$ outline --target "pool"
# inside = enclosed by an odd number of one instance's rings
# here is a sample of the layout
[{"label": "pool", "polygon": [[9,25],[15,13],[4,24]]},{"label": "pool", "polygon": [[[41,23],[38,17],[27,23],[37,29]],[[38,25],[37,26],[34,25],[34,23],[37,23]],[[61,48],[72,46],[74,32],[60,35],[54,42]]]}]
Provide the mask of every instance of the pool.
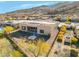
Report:
[{"label": "pool", "polygon": [[33,35],[37,37],[38,39],[42,38],[46,40],[45,41],[49,39],[50,37],[50,35],[41,35],[36,33],[26,32],[22,31],[18,31],[10,34],[12,35],[10,36],[15,37],[19,37],[17,38],[22,37],[26,37],[33,36]]}]

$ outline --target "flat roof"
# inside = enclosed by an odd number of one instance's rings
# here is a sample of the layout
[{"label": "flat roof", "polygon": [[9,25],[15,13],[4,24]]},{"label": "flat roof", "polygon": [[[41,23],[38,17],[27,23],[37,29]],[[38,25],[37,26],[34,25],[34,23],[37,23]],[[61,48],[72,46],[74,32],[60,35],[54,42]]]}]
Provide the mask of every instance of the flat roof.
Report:
[{"label": "flat roof", "polygon": [[[13,24],[24,23],[22,22],[31,23],[43,24],[55,24],[55,21],[54,23],[52,22],[41,21],[31,20],[13,20],[11,21]],[[5,21],[6,24],[8,21]]]}]

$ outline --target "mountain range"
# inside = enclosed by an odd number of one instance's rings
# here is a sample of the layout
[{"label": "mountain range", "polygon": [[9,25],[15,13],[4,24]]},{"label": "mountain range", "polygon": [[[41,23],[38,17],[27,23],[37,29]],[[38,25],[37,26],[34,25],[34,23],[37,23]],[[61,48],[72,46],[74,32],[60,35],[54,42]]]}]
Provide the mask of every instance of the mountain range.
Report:
[{"label": "mountain range", "polygon": [[79,1],[74,2],[70,1],[72,2],[64,2],[53,5],[44,5],[36,7],[35,7],[28,9],[23,9],[10,12],[7,13],[11,14],[9,13],[15,13],[19,14],[20,13],[33,14],[40,14],[38,13],[45,14],[53,15],[58,14],[79,14]]}]

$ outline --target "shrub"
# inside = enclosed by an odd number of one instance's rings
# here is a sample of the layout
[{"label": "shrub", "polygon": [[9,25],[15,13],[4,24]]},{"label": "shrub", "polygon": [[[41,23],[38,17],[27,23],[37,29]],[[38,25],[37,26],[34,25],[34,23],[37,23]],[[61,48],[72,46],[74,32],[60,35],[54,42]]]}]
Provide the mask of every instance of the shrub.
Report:
[{"label": "shrub", "polygon": [[12,51],[11,52],[11,56],[15,57],[19,57],[23,56],[23,54],[16,50]]},{"label": "shrub", "polygon": [[72,37],[71,39],[71,43],[74,44],[76,44],[78,40],[76,37]]},{"label": "shrub", "polygon": [[14,30],[14,28],[10,26],[6,26],[4,29],[5,32],[8,33],[9,33]]},{"label": "shrub", "polygon": [[72,57],[77,57],[78,56],[78,52],[72,49],[71,48],[70,55]]},{"label": "shrub", "polygon": [[50,47],[50,45],[44,41],[40,39],[38,40],[36,41],[38,42],[31,42],[29,45],[29,50],[36,56],[43,55],[47,53]]}]

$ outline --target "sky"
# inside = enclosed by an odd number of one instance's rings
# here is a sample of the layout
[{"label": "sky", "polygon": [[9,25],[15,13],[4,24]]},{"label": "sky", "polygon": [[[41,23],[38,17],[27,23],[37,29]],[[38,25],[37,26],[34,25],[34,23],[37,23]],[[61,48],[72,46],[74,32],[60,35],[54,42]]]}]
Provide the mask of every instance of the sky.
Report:
[{"label": "sky", "polygon": [[39,6],[44,5],[53,5],[60,2],[56,1],[0,1],[0,14],[3,13],[9,12],[22,9],[29,9],[30,8]]}]

